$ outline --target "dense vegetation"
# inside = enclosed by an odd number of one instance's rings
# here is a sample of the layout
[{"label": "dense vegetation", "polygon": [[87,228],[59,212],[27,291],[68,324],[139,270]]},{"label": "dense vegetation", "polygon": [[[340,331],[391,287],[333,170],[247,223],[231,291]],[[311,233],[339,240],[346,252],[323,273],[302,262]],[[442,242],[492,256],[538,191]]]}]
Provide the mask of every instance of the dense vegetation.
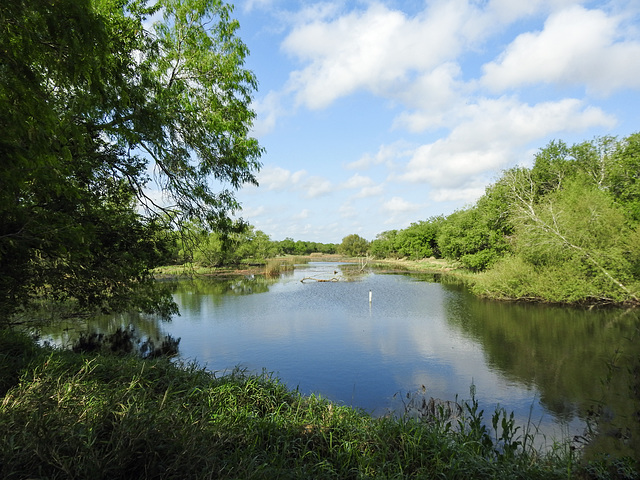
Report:
[{"label": "dense vegetation", "polygon": [[[257,83],[254,74],[242,67],[248,50],[236,35],[238,23],[230,17],[231,7],[214,0],[11,0],[0,3],[0,189],[0,322],[16,309],[44,295],[53,300],[75,300],[79,309],[125,310],[133,307],[167,316],[176,310],[167,293],[159,289],[150,272],[153,267],[167,262],[176,241],[171,232],[187,221],[196,221],[223,234],[237,227],[228,216],[239,208],[233,191],[246,183],[254,183],[262,149],[249,133],[254,116],[249,104]],[[157,12],[163,19],[151,26],[148,19]],[[163,190],[162,201],[150,192],[150,187]]]},{"label": "dense vegetation", "polygon": [[193,264],[204,267],[214,267],[238,265],[242,263],[263,263],[275,257],[287,255],[294,255],[303,256],[315,253],[333,254],[337,252],[336,245],[305,241],[286,238],[280,241],[273,240],[266,234],[251,225],[244,225],[233,233],[226,232],[210,231],[195,224],[185,225],[176,236],[177,241],[169,260],[172,264]]},{"label": "dense vegetation", "polygon": [[640,297],[640,133],[621,139],[603,137],[570,146],[561,141],[554,141],[538,152],[531,168],[515,167],[504,172],[499,180],[487,188],[485,193],[474,205],[445,217],[440,216],[416,223],[405,229],[382,232],[370,245],[370,253],[379,258],[403,258],[418,259],[432,256],[457,261],[463,267],[477,273],[472,280],[475,293],[495,298],[570,303],[622,303],[637,304]]}]

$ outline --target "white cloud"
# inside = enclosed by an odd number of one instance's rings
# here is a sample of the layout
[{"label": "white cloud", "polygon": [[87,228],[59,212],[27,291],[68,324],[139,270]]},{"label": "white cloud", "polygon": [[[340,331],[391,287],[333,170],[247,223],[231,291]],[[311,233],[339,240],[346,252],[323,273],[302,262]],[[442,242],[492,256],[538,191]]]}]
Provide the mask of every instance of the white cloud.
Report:
[{"label": "white cloud", "polygon": [[315,198],[334,191],[334,186],[330,181],[320,176],[308,176],[307,170],[299,170],[294,172],[277,166],[270,165],[263,168],[258,175],[258,180],[260,185],[259,189],[265,189],[270,191],[287,192],[301,192],[304,197],[309,198]]},{"label": "white cloud", "polygon": [[259,217],[267,213],[267,209],[263,206],[258,206],[256,207],[243,207],[241,213],[243,218],[247,219]]},{"label": "white cloud", "polygon": [[386,225],[393,225],[401,228],[407,225],[415,219],[417,211],[424,207],[421,205],[412,203],[399,196],[394,196],[389,200],[381,204],[381,213],[383,218],[386,217],[383,223]]},{"label": "white cloud", "polygon": [[374,181],[369,177],[360,175],[356,173],[345,182],[341,185],[345,188],[350,189],[355,189],[370,186],[374,184]]},{"label": "white cloud", "polygon": [[464,101],[461,93],[467,88],[458,78],[462,73],[460,67],[452,62],[447,62],[420,76],[409,86],[397,96],[402,99],[404,104],[416,109],[414,112],[404,112],[397,116],[393,123],[393,128],[405,128],[411,132],[420,132],[433,127],[440,127],[447,123],[446,112]]},{"label": "white cloud", "polygon": [[339,209],[340,216],[343,218],[355,218],[358,216],[358,212],[356,208],[351,204],[350,203],[346,203],[346,204],[341,205]]},{"label": "white cloud", "polygon": [[430,198],[436,202],[451,202],[462,203],[466,205],[473,203],[485,193],[485,186],[477,186],[479,187],[459,188],[455,188],[451,189],[447,188],[440,188],[433,190],[430,194]]},{"label": "white cloud", "polygon": [[363,187],[353,198],[365,198],[379,196],[384,193],[384,185],[380,184],[381,185],[375,185]]},{"label": "white cloud", "polygon": [[398,141],[388,145],[381,145],[375,155],[373,155],[366,153],[357,160],[346,165],[345,168],[354,170],[358,169],[362,170],[367,169],[373,166],[384,164],[392,168],[396,161],[411,154],[411,149],[407,143],[403,141]]},{"label": "white cloud", "polygon": [[333,191],[333,186],[330,181],[318,176],[309,178],[302,187],[304,190],[307,198],[314,198],[325,195]]},{"label": "white cloud", "polygon": [[309,218],[310,214],[309,209],[303,209],[303,210],[296,214],[295,214],[291,217],[293,221],[294,220],[303,220]]},{"label": "white cloud", "polygon": [[389,212],[393,214],[404,213],[412,212],[420,208],[420,205],[414,204],[409,202],[402,198],[398,196],[394,196],[389,200],[383,203],[382,208],[384,211]]},{"label": "white cloud", "polygon": [[427,71],[459,53],[460,47],[459,35],[467,10],[458,8],[465,2],[435,2],[425,11],[411,19],[402,12],[390,9],[375,1],[364,11],[354,11],[335,19],[318,20],[302,24],[295,28],[281,45],[284,51],[309,64],[301,70],[291,72],[289,88],[296,93],[298,103],[313,109],[324,108],[338,98],[349,94],[359,89],[366,89],[378,94],[397,89],[399,83],[404,82],[408,73],[415,71]]},{"label": "white cloud", "polygon": [[264,9],[272,7],[274,0],[245,0],[243,7],[244,12],[250,12],[255,9]]},{"label": "white cloud", "polygon": [[475,105],[470,105],[464,113],[467,117],[459,119],[458,124],[448,136],[417,148],[400,179],[410,182],[424,182],[440,188],[468,187],[470,182],[477,181],[477,176],[484,176],[515,161],[513,154],[532,141],[560,131],[579,131],[596,126],[611,128],[615,125],[615,119],[597,108],[585,106],[584,102],[574,99],[540,103],[532,106],[518,102],[515,98],[504,97],[497,99],[483,99]]},{"label": "white cloud", "polygon": [[497,60],[485,65],[482,83],[494,91],[498,91],[530,84],[559,82],[568,85],[586,85],[588,90],[606,95],[617,89],[627,87],[640,88],[640,42],[635,38],[621,39],[623,16],[608,16],[603,10],[588,10],[580,6],[573,6],[549,16],[541,32],[520,34]]},{"label": "white cloud", "polygon": [[251,108],[256,114],[252,131],[252,135],[260,137],[273,131],[279,118],[290,113],[282,106],[282,94],[274,91],[270,91],[263,98],[254,100],[252,103]]},{"label": "white cloud", "polygon": [[258,180],[261,188],[272,190],[281,191],[295,188],[300,185],[302,179],[306,176],[307,172],[304,170],[300,170],[292,173],[291,171],[279,167],[269,166],[265,166],[258,175]]}]

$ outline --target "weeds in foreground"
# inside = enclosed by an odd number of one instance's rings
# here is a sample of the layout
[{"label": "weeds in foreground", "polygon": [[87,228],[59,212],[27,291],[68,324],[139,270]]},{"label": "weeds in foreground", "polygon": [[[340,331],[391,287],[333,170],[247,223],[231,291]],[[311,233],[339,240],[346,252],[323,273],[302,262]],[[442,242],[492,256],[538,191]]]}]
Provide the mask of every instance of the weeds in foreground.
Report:
[{"label": "weeds in foreground", "polygon": [[[156,478],[160,479],[209,478],[304,478],[329,479],[386,478],[493,478],[553,479],[573,478],[567,457],[534,455],[520,443],[512,417],[501,411],[492,421],[503,431],[494,439],[485,425],[476,401],[467,405],[466,416],[432,423],[404,416],[376,418],[353,408],[336,405],[316,396],[302,396],[269,375],[252,376],[238,370],[222,377],[191,365],[176,365],[165,359],[142,360],[133,356],[89,355],[43,348],[32,350],[2,373],[10,387],[0,403],[0,478],[90,478],[95,479]],[[0,347],[19,340],[3,337],[0,331]]]}]

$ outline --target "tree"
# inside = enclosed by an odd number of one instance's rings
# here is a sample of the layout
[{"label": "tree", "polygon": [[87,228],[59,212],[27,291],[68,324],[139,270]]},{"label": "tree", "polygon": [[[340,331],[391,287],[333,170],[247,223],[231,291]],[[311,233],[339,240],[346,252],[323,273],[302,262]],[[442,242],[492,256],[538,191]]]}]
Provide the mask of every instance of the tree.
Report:
[{"label": "tree", "polygon": [[439,249],[437,243],[438,232],[443,219],[442,217],[433,217],[428,220],[413,223],[408,227],[398,233],[395,239],[395,248],[400,257],[407,257],[411,259],[418,259],[427,258],[433,256],[439,256]]},{"label": "tree", "polygon": [[481,203],[482,198],[476,206],[454,212],[443,221],[438,231],[437,245],[443,257],[460,261],[466,267],[475,271],[480,271],[489,267],[509,250],[509,245],[502,224],[496,221],[493,210],[488,208],[487,204]]},{"label": "tree", "polygon": [[355,257],[362,256],[366,255],[369,247],[369,242],[365,239],[356,234],[352,234],[343,238],[341,243],[338,247],[338,253],[343,255]]},{"label": "tree", "polygon": [[398,230],[390,230],[378,234],[375,239],[371,242],[369,251],[375,258],[396,258],[398,255],[395,244],[396,239],[398,234]]},{"label": "tree", "polygon": [[[162,0],[149,7],[144,0],[11,0],[0,4],[0,57],[0,129],[3,133],[0,143],[0,314],[7,317],[17,306],[45,293],[51,299],[77,301],[79,307],[118,311],[131,306],[168,315],[175,310],[166,293],[157,291],[149,270],[163,261],[175,240],[168,227],[197,218],[207,227],[223,232],[235,228],[228,214],[240,208],[232,192],[245,183],[254,183],[262,149],[248,133],[255,115],[249,107],[257,79],[242,66],[248,50],[236,35],[238,23],[230,17],[232,8],[216,0]],[[166,194],[167,205],[159,205],[148,192],[152,175]],[[160,12],[164,19],[147,30],[146,18]]]},{"label": "tree", "polygon": [[593,301],[609,302],[638,301],[638,277],[634,276],[640,251],[636,241],[630,240],[637,236],[626,226],[623,212],[606,192],[579,179],[567,180],[562,189],[548,194],[536,203],[531,203],[527,193],[520,193],[515,204],[516,240],[515,256],[503,261],[498,270],[502,272],[510,271],[508,275],[489,275],[493,291],[507,291],[514,288],[523,290],[522,284],[527,284],[527,296],[558,302],[570,302]]},{"label": "tree", "polygon": [[295,252],[295,242],[292,238],[288,237],[281,241],[280,241],[278,245],[280,249],[283,254],[294,254]]},{"label": "tree", "polygon": [[558,302],[628,302],[637,303],[640,290],[640,240],[638,223],[634,219],[634,210],[640,196],[635,192],[639,151],[634,148],[635,134],[621,142],[607,136],[561,149],[563,156],[558,156],[558,141],[539,151],[533,169],[517,168],[507,171],[498,183],[509,206],[508,218],[513,227],[514,245],[513,254],[499,262],[493,270],[480,277],[477,288],[494,296],[529,297]]},{"label": "tree", "polygon": [[613,160],[609,163],[607,183],[608,190],[613,196],[616,202],[620,204],[625,211],[629,220],[634,223],[640,223],[640,133],[635,133],[616,144],[615,149],[611,154]]}]

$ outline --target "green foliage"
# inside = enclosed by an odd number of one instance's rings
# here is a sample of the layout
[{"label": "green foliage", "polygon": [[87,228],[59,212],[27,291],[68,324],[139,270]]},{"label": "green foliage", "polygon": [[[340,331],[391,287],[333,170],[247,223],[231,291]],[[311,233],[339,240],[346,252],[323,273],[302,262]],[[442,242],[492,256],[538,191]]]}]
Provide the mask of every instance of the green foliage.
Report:
[{"label": "green foliage", "polygon": [[398,232],[394,240],[395,249],[400,257],[406,257],[410,259],[418,259],[427,258],[433,256],[439,256],[439,247],[437,243],[437,238],[443,217],[435,217],[425,221],[413,223],[408,227]]},{"label": "green foliage", "polygon": [[3,396],[11,388],[18,384],[19,380],[23,373],[36,358],[41,354],[41,350],[36,345],[33,339],[22,333],[0,327],[0,396]]},{"label": "green foliage", "polygon": [[396,239],[398,234],[398,230],[391,230],[380,233],[376,237],[371,243],[369,247],[369,251],[371,255],[377,258],[398,258],[399,255],[396,249]]},{"label": "green foliage", "polygon": [[[232,227],[227,214],[239,208],[232,191],[245,183],[254,183],[262,149],[248,134],[255,114],[248,108],[257,83],[252,73],[242,67],[248,50],[236,36],[238,23],[230,18],[231,7],[214,0],[166,0],[148,7],[144,1],[89,0],[16,0],[0,4],[0,51],[4,57],[0,71],[0,224],[0,315],[7,317],[20,304],[43,294],[57,300],[76,299],[82,308],[112,311],[132,306],[170,316],[175,310],[166,294],[155,289],[149,270],[171,258],[176,242],[167,223],[181,224],[185,219],[196,218],[221,232]],[[170,207],[159,207],[146,193],[151,169],[168,198]],[[164,19],[148,32],[146,18],[162,8]],[[210,186],[221,183],[231,187],[215,193]]]},{"label": "green foliage", "polygon": [[522,298],[552,302],[575,303],[639,303],[640,293],[640,134],[636,133],[622,140],[606,136],[570,146],[561,141],[553,141],[536,153],[533,168],[515,167],[505,171],[474,205],[445,217],[437,217],[413,224],[406,229],[382,232],[371,244],[370,253],[379,258],[400,258],[420,259],[431,255],[459,262],[461,266],[480,274],[470,277],[475,293],[502,299]]},{"label": "green foliage", "polygon": [[534,166],[531,170],[531,175],[535,188],[535,192],[538,197],[543,196],[548,193],[555,191],[561,187],[566,177],[574,171],[570,149],[565,142],[561,141],[551,141],[545,148],[540,150],[535,156]]},{"label": "green foliage", "polygon": [[244,262],[255,263],[263,263],[280,255],[310,255],[314,253],[324,253],[329,254],[336,253],[336,246],[332,244],[294,240],[289,238],[281,241],[274,241],[265,233],[244,222],[239,222],[232,225],[233,229],[224,233],[218,232],[210,232],[198,222],[183,225],[180,231],[180,251],[176,264],[189,264],[194,263],[199,266],[212,267],[233,266]]},{"label": "green foliage", "polygon": [[326,244],[315,242],[299,240],[295,241],[291,238],[285,238],[285,239],[277,243],[278,253],[282,255],[301,255],[299,256],[309,255],[313,253],[334,254],[337,252],[336,245],[331,243]]},{"label": "green foliage", "polygon": [[207,233],[202,231],[193,251],[193,261],[201,266],[216,267],[237,264],[244,260],[264,262],[268,258],[274,257],[277,253],[277,247],[263,231],[255,231],[253,226],[243,225],[231,233],[223,234],[216,232]]},{"label": "green foliage", "polygon": [[623,202],[619,193],[610,184],[621,167],[617,156],[621,146],[610,137],[569,147],[554,142],[536,156],[536,163],[530,171],[523,169],[508,171],[500,182],[506,186],[511,198],[510,216],[514,229],[513,255],[497,263],[494,269],[478,276],[475,291],[500,298],[528,298],[554,302],[579,303],[608,303],[637,302],[639,290],[637,224],[629,223],[629,196]]},{"label": "green foliage", "polygon": [[438,246],[443,257],[460,261],[465,267],[475,271],[483,270],[494,263],[509,248],[505,236],[500,230],[496,230],[491,224],[492,220],[480,206],[475,207],[455,212],[447,217],[440,228],[438,236]]},{"label": "green foliage", "polygon": [[367,254],[369,247],[369,242],[365,239],[356,234],[352,234],[343,238],[342,242],[337,248],[338,253],[348,256],[355,257],[363,256]]},{"label": "green foliage", "polygon": [[630,221],[635,224],[640,223],[640,133],[636,133],[617,143],[615,150],[612,154],[612,159],[609,164],[607,180],[606,184],[609,191],[617,203],[619,203]]}]

